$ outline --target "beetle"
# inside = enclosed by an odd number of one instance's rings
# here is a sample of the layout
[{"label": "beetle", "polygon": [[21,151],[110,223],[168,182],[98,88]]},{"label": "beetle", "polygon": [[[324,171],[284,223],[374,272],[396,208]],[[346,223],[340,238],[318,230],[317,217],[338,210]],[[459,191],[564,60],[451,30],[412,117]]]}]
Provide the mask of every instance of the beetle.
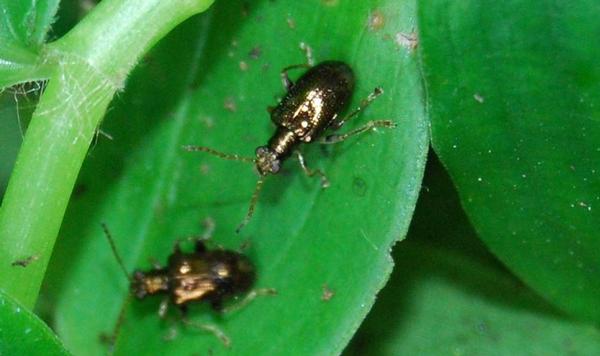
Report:
[{"label": "beetle", "polygon": [[[302,153],[297,149],[300,144],[313,142],[317,140],[325,145],[341,142],[352,136],[380,127],[389,128],[395,127],[395,123],[389,120],[372,120],[361,127],[344,134],[333,134],[324,136],[325,131],[339,129],[350,119],[366,108],[376,98],[384,92],[379,86],[351,113],[341,119],[339,115],[347,106],[355,87],[355,76],[350,66],[342,61],[325,61],[313,66],[310,46],[300,44],[307,57],[307,63],[288,66],[281,71],[281,78],[287,92],[275,108],[268,108],[272,121],[276,126],[276,130],[266,145],[257,147],[254,157],[245,157],[235,154],[228,154],[203,146],[185,145],[184,149],[188,151],[202,151],[229,160],[241,161],[255,164],[259,177],[246,216],[236,230],[237,233],[248,223],[253,214],[265,177],[279,172],[284,161],[294,153],[297,157],[301,167],[308,176],[320,176],[322,188],[327,188],[330,184],[324,173],[318,169],[314,170],[307,167]],[[303,67],[308,69],[294,84],[287,75],[290,70]]]},{"label": "beetle", "polygon": [[[249,258],[240,252],[220,248],[214,249],[208,249],[205,242],[208,235],[195,239],[195,248],[193,252],[186,253],[181,250],[179,241],[175,242],[172,254],[168,258],[165,268],[155,263],[153,269],[147,271],[137,270],[130,277],[120,256],[117,251],[116,246],[106,224],[102,223],[102,228],[108,240],[114,255],[130,284],[130,295],[140,300],[150,296],[160,295],[164,297],[160,305],[158,313],[161,318],[165,319],[169,305],[174,305],[180,310],[183,323],[189,326],[210,332],[221,340],[228,347],[230,343],[229,338],[216,326],[208,324],[194,323],[187,319],[188,307],[191,302],[206,302],[210,304],[213,310],[220,312],[231,312],[242,308],[258,296],[276,294],[276,290],[269,288],[251,290],[256,278],[256,270]],[[246,297],[238,304],[224,308],[223,303],[227,300],[247,292]],[[124,316],[125,303],[119,315],[115,329],[110,339],[115,341]],[[208,230],[212,232],[214,226],[211,220],[205,220]]]}]

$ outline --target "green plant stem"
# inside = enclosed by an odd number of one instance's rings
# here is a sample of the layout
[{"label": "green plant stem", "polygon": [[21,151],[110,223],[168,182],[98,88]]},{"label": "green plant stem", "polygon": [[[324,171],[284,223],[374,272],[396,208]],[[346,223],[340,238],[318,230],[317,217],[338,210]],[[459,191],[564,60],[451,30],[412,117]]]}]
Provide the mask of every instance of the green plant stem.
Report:
[{"label": "green plant stem", "polygon": [[[152,45],[183,20],[208,8],[213,0],[104,0],[79,24],[61,39],[47,46],[45,62],[53,65],[48,84],[30,123],[0,210],[0,288],[26,306],[33,307],[78,173],[96,129],[114,93],[123,87],[127,75],[139,59]],[[11,263],[28,258],[30,262],[25,268]]]}]

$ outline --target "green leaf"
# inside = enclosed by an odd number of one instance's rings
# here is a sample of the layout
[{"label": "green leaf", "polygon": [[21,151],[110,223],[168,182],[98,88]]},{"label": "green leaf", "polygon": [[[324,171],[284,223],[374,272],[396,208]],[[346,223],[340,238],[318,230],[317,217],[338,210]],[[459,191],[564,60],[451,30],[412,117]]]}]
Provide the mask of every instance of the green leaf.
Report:
[{"label": "green leaf", "polygon": [[20,82],[44,79],[47,75],[46,67],[38,56],[40,48],[45,38],[58,7],[59,0],[24,1],[0,0],[0,88],[12,85]]},{"label": "green leaf", "polygon": [[[0,354],[5,355],[66,355],[68,354],[54,333],[36,316],[32,312],[15,301],[11,298],[0,291]],[[19,266],[15,266],[15,268],[24,268]]]},{"label": "green leaf", "polygon": [[510,0],[501,2],[487,0],[483,1],[426,1],[419,8],[422,53],[429,97],[433,145],[457,186],[463,205],[477,232],[496,255],[527,283],[562,309],[582,318],[600,321],[600,238],[597,227],[600,220],[600,189],[597,164],[600,160],[600,98],[597,94],[600,89],[599,43],[589,40],[600,36],[600,9],[595,1],[579,1],[575,3],[553,3]]},{"label": "green leaf", "polygon": [[[232,339],[231,352],[277,354],[286,351],[298,354],[333,354],[342,350],[372,305],[375,293],[383,286],[392,268],[388,248],[405,234],[419,192],[428,141],[417,60],[414,51],[393,40],[400,31],[410,38],[414,26],[415,10],[413,1],[368,1],[350,4],[314,1],[288,3],[264,1],[249,5],[243,1],[221,1],[208,13],[178,29],[142,62],[101,129],[113,137],[112,141],[100,136],[84,167],[62,231],[47,282],[49,295],[57,306],[54,315],[57,330],[74,353],[101,354],[107,349],[97,341],[99,334],[111,332],[127,294],[127,282],[120,271],[99,226],[106,221],[129,270],[149,267],[148,257],[165,262],[176,239],[201,233],[200,221],[209,216],[216,222],[215,243],[235,250],[245,241],[251,242],[247,252],[259,271],[258,287],[277,288],[278,296],[260,298],[236,314],[218,316],[203,304],[190,308],[191,319],[216,324]],[[227,152],[252,155],[256,147],[266,142],[274,130],[265,108],[283,94],[279,73],[282,67],[306,61],[298,46],[301,41],[312,46],[316,60],[337,59],[349,62],[359,80],[351,105],[352,109],[378,85],[386,91],[366,111],[342,129],[342,133],[373,119],[393,119],[399,127],[365,134],[334,146],[305,145],[308,166],[325,170],[332,186],[322,191],[318,180],[305,177],[294,158],[287,161],[281,174],[267,179],[253,220],[237,235],[233,232],[243,218],[257,178],[251,166],[181,149],[184,144],[206,145]],[[117,353],[154,353],[225,352],[223,345],[211,335],[186,328],[177,322],[175,309],[170,320],[160,321],[156,314],[160,300],[133,301],[125,314],[116,348]],[[325,286],[336,294],[328,301],[321,300]],[[178,334],[171,343],[163,340],[173,326]]]},{"label": "green leaf", "polygon": [[396,265],[390,280],[380,295],[373,309],[346,351],[346,355],[406,355],[411,354],[434,355],[540,355],[553,354],[592,355],[600,349],[600,332],[597,328],[570,320],[557,312],[507,271],[482,246],[461,207],[457,195],[449,178],[435,158],[431,154],[423,184],[427,188],[421,194],[406,241],[396,246],[393,254]]}]

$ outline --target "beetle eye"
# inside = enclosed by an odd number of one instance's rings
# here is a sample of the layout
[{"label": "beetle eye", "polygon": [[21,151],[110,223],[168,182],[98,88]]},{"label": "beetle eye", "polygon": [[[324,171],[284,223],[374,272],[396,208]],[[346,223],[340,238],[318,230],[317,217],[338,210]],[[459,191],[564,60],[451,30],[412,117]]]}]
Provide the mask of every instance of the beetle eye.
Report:
[{"label": "beetle eye", "polygon": [[138,270],[137,269],[134,273],[134,280],[137,281],[141,281],[143,280],[145,276],[143,272]]},{"label": "beetle eye", "polygon": [[142,288],[139,288],[134,290],[134,295],[135,293],[136,298],[141,299],[143,299],[146,295],[147,294],[146,290]]},{"label": "beetle eye", "polygon": [[274,160],[271,165],[271,172],[273,173],[277,173],[280,169],[280,161],[278,160]]},{"label": "beetle eye", "polygon": [[261,146],[257,148],[255,153],[256,153],[257,156],[261,156],[265,154],[267,150],[266,149],[264,146]]}]

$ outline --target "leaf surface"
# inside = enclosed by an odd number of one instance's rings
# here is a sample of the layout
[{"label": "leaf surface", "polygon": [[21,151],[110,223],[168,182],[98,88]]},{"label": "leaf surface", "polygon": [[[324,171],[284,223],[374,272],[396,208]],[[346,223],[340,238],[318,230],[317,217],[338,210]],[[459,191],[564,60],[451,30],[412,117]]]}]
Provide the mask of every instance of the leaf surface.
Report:
[{"label": "leaf surface", "polygon": [[[100,135],[86,162],[68,212],[47,282],[48,299],[59,305],[53,312],[59,334],[74,353],[103,354],[107,348],[98,341],[100,333],[111,333],[127,294],[126,280],[120,272],[99,224],[106,221],[128,268],[149,268],[149,257],[165,262],[176,239],[201,234],[201,221],[208,216],[216,222],[215,243],[234,250],[247,240],[251,244],[246,252],[255,263],[259,274],[257,287],[277,288],[278,296],[260,298],[236,314],[219,316],[203,304],[190,308],[192,320],[215,324],[233,340],[229,351],[212,335],[183,327],[172,309],[170,319],[161,321],[156,314],[160,300],[133,301],[127,309],[115,350],[121,354],[138,353],[234,352],[273,354],[331,354],[342,350],[372,305],[375,293],[383,286],[391,270],[390,247],[405,234],[418,195],[429,140],[415,50],[397,37],[398,32],[411,38],[415,25],[415,9],[413,1],[369,1],[356,4],[314,1],[288,3],[221,1],[202,17],[195,18],[174,31],[141,63],[101,128],[113,138],[112,142]],[[392,119],[398,128],[367,133],[332,147],[303,146],[309,167],[324,169],[332,185],[324,191],[317,180],[305,177],[294,158],[285,163],[283,173],[267,179],[254,218],[238,236],[233,232],[243,218],[257,178],[251,166],[238,162],[223,161],[206,154],[183,152],[182,144],[206,145],[225,152],[253,155],[254,148],[265,143],[274,130],[265,109],[284,93],[279,76],[281,68],[306,61],[298,48],[301,41],[312,46],[316,60],[337,59],[346,61],[354,68],[358,82],[350,108],[354,108],[378,85],[386,92],[340,131],[345,132],[372,119]],[[171,329],[178,331],[174,341],[164,342]],[[327,290],[335,293],[329,301],[321,299]]]},{"label": "leaf surface", "polygon": [[[64,348],[54,333],[50,330],[46,324],[30,311],[19,304],[4,293],[0,292],[0,354],[7,355],[68,355],[68,353]],[[25,268],[20,266],[15,266],[15,268]]]},{"label": "leaf surface", "polygon": [[346,351],[344,355],[393,355],[416,354],[432,355],[449,354],[484,355],[503,355],[516,354],[525,355],[558,354],[587,355],[596,353],[600,346],[600,332],[592,325],[578,322],[559,312],[531,290],[525,286],[489,253],[478,238],[461,208],[457,193],[450,179],[435,156],[430,155],[423,183],[424,189],[419,199],[406,241],[395,246],[393,255],[396,265],[389,282],[380,294],[374,307]]}]

